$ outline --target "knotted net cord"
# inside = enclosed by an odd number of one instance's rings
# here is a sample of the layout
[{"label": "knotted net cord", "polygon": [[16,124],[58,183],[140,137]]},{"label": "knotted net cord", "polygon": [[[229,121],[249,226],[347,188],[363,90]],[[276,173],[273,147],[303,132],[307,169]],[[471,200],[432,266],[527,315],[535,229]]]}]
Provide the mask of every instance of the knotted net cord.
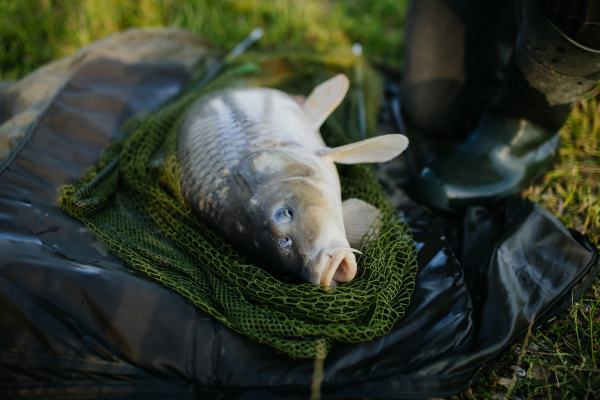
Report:
[{"label": "knotted net cord", "polygon": [[230,328],[256,341],[269,345],[294,358],[316,358],[325,339],[327,353],[336,341],[353,343],[372,339],[390,332],[393,325],[404,313],[413,289],[417,268],[415,247],[408,225],[387,201],[369,164],[339,166],[343,199],[356,197],[380,209],[380,217],[361,242],[362,254],[357,257],[358,273],[353,281],[331,289],[309,284],[289,284],[278,281],[252,263],[195,216],[183,199],[180,188],[180,170],[177,158],[178,127],[189,109],[199,98],[215,90],[226,87],[271,86],[292,93],[307,95],[316,85],[342,71],[351,79],[351,88],[343,102],[322,126],[321,133],[328,146],[334,147],[361,139],[354,69],[360,62],[366,84],[363,89],[366,104],[367,136],[375,135],[382,90],[381,78],[360,59],[350,56],[328,57],[297,53],[264,55],[248,54],[234,63],[204,88],[186,91],[151,112],[141,113],[124,124],[125,137],[104,149],[97,164],[84,170],[77,184],[61,186],[60,207],[84,223],[110,250],[136,269],[163,283]]}]

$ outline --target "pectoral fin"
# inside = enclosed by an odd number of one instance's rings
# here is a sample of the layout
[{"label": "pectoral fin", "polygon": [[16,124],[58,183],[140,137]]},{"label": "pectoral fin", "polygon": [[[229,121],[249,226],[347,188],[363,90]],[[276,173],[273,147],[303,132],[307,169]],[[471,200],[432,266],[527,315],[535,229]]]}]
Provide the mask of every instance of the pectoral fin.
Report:
[{"label": "pectoral fin", "polygon": [[349,80],[344,74],[339,74],[334,77],[318,85],[311,93],[306,100],[303,107],[311,123],[311,127],[316,131],[320,127],[325,120],[335,109],[342,101],[349,87]]},{"label": "pectoral fin", "polygon": [[388,161],[402,153],[408,147],[408,140],[404,135],[398,134],[391,134],[376,137],[353,143],[347,145],[325,150],[318,152],[320,156],[334,162],[346,164],[381,162]]},{"label": "pectoral fin", "polygon": [[[379,215],[379,210],[375,207],[361,200],[355,198],[351,198],[342,202],[342,211],[346,236],[351,247],[357,248],[361,240]],[[378,228],[374,231],[378,234]]]}]

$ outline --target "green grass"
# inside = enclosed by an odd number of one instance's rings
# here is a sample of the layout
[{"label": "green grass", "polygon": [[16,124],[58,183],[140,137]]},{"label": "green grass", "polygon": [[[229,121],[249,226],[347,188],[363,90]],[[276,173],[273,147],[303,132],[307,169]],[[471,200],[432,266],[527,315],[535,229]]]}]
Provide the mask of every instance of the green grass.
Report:
[{"label": "green grass", "polygon": [[[257,26],[265,27],[265,36],[257,45],[263,49],[304,49],[320,52],[347,52],[353,42],[361,42],[367,58],[397,66],[401,66],[402,56],[403,25],[407,10],[408,0],[341,1],[243,0],[0,0],[0,79],[18,79],[51,60],[72,53],[87,43],[126,28],[146,26],[166,26],[186,28],[210,38],[225,48],[231,48]],[[510,392],[509,397],[540,399],[591,399],[600,397],[600,281],[596,280],[594,286],[565,313],[524,339],[503,354],[488,373],[470,389],[453,398],[462,399],[502,398]],[[542,182],[533,184],[523,195],[544,205],[559,217],[567,226],[586,233],[597,246],[600,240],[600,193],[598,179],[600,172],[600,87],[579,101],[562,131],[563,145],[560,152],[561,160]],[[515,374],[514,364],[522,368]]]},{"label": "green grass", "polygon": [[555,165],[555,169],[547,173],[543,182],[532,186],[524,194],[533,200],[538,202],[553,211],[567,227],[576,229],[588,235],[597,246],[600,240],[600,196],[598,183],[600,176],[600,105],[597,98],[600,93],[600,85],[580,99],[561,131],[562,141],[562,146],[560,150],[560,162]]},{"label": "green grass", "polygon": [[363,44],[366,56],[372,59],[399,65],[401,59],[402,27],[407,8],[406,1],[383,0],[367,2],[352,0],[341,2],[309,0],[301,1],[253,0],[127,0],[2,0],[0,4],[0,79],[18,79],[39,66],[56,58],[72,53],[89,42],[129,27],[164,26],[185,28],[206,36],[226,48],[231,48],[257,26],[265,28],[265,35],[257,45],[258,49],[307,49],[319,52],[348,51],[355,40]]}]

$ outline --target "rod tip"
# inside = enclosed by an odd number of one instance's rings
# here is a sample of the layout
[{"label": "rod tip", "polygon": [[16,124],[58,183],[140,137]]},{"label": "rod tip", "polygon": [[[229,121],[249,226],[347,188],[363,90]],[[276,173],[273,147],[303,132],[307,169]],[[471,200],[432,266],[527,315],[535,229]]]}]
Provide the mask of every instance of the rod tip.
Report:
[{"label": "rod tip", "polygon": [[262,37],[264,32],[262,28],[258,27],[259,28],[255,28],[250,34],[250,38],[255,41],[261,38]]}]

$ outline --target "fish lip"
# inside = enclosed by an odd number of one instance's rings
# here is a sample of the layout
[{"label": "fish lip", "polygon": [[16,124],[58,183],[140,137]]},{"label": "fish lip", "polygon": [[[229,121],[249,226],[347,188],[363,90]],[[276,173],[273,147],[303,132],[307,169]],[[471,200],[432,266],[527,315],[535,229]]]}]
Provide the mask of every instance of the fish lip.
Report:
[{"label": "fish lip", "polygon": [[341,283],[350,282],[356,276],[357,270],[357,265],[354,253],[361,253],[357,250],[346,246],[336,248],[331,252],[322,252],[322,255],[329,258],[320,277],[319,284],[323,286],[333,287],[337,286]]}]

